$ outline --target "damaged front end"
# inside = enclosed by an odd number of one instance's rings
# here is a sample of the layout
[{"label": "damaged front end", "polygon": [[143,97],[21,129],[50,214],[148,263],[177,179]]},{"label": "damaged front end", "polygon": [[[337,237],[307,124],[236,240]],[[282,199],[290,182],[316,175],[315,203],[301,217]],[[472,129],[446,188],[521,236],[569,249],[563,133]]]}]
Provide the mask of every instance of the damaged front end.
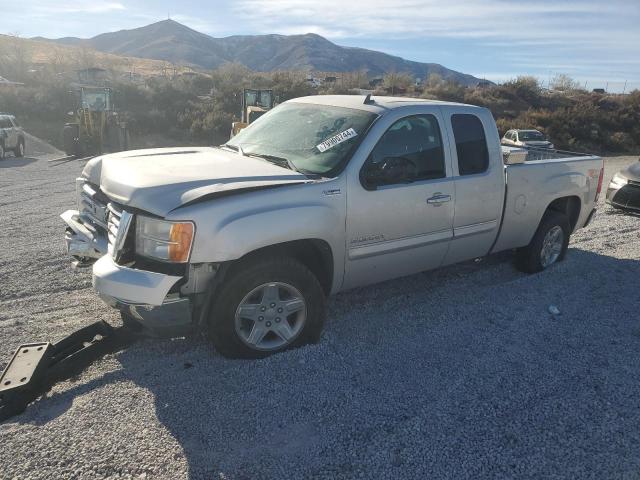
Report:
[{"label": "damaged front end", "polygon": [[108,245],[107,225],[108,217],[108,198],[95,186],[90,184],[84,177],[76,178],[77,210],[68,210],[60,215],[67,226],[64,239],[67,253],[73,258],[72,264],[74,268],[85,268],[90,266],[101,257],[107,253]]}]

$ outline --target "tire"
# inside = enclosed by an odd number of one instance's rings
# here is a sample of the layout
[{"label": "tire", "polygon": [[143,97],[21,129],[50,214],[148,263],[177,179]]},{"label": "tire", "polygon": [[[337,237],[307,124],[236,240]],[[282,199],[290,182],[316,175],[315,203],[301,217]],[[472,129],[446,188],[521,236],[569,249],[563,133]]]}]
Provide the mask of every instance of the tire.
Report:
[{"label": "tire", "polygon": [[24,139],[19,139],[17,147],[14,150],[14,154],[16,158],[23,158],[25,154],[25,143]]},{"label": "tire", "polygon": [[[214,298],[207,323],[207,335],[219,352],[227,358],[262,358],[278,352],[318,341],[323,327],[325,315],[325,295],[319,281],[309,269],[295,259],[288,257],[275,257],[270,259],[258,259],[242,261],[231,269]],[[262,332],[254,336],[261,339],[251,345],[254,330]],[[251,315],[247,317],[241,314],[240,305]],[[275,333],[283,329],[285,334]],[[289,309],[297,309],[288,314]]]},{"label": "tire", "polygon": [[[528,273],[537,273],[549,267],[556,262],[564,260],[567,251],[571,229],[568,217],[566,215],[556,211],[548,210],[544,215],[529,245],[519,249],[516,254],[516,267],[521,271]],[[545,238],[551,241],[545,251]],[[548,257],[544,255],[550,251],[554,253]],[[559,239],[557,235],[562,235]]]},{"label": "tire", "polygon": [[63,129],[63,141],[65,154],[69,156],[80,156],[79,145],[79,124],[66,124]]},{"label": "tire", "polygon": [[5,156],[5,152],[4,145],[0,144],[0,160],[3,160]]}]

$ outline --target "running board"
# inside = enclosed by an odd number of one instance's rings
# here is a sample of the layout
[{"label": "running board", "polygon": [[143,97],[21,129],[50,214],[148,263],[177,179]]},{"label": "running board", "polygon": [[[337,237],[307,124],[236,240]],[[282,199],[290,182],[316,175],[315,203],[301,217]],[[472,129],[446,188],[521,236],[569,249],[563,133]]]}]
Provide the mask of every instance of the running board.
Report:
[{"label": "running board", "polygon": [[125,327],[114,328],[104,321],[100,321],[80,329],[54,344],[46,342],[24,344],[18,348],[0,377],[0,423],[23,412],[30,403],[46,392],[56,383],[78,374],[95,361],[107,354],[129,345],[137,340],[136,334]]}]

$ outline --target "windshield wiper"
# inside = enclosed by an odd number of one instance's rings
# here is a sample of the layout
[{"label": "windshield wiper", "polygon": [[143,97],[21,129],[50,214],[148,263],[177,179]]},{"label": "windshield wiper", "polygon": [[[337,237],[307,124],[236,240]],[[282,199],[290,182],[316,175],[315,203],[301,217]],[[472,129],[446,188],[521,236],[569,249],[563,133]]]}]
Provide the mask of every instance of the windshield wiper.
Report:
[{"label": "windshield wiper", "polygon": [[266,160],[279,166],[281,166],[297,172],[299,172],[295,165],[292,161],[286,158],[272,155],[255,153],[250,153],[246,156],[261,158]]}]

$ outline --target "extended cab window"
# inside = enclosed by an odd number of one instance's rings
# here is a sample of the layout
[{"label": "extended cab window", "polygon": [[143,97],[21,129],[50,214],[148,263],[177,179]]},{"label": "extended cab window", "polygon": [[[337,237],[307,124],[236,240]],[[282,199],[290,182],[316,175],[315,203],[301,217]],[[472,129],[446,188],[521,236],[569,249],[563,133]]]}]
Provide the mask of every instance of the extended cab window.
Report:
[{"label": "extended cab window", "polygon": [[429,114],[406,117],[395,122],[385,133],[372,151],[365,167],[364,182],[372,186],[386,185],[441,178],[446,176],[444,153],[439,125],[436,118]]},{"label": "extended cab window", "polygon": [[456,147],[458,160],[459,175],[471,175],[485,172],[488,168],[489,164],[489,154],[484,130],[481,121],[477,116],[470,114],[454,114],[451,118],[451,122],[456,143]]},{"label": "extended cab window", "polygon": [[4,117],[0,118],[0,128],[11,128],[12,126],[11,122],[10,121],[7,117]]}]

